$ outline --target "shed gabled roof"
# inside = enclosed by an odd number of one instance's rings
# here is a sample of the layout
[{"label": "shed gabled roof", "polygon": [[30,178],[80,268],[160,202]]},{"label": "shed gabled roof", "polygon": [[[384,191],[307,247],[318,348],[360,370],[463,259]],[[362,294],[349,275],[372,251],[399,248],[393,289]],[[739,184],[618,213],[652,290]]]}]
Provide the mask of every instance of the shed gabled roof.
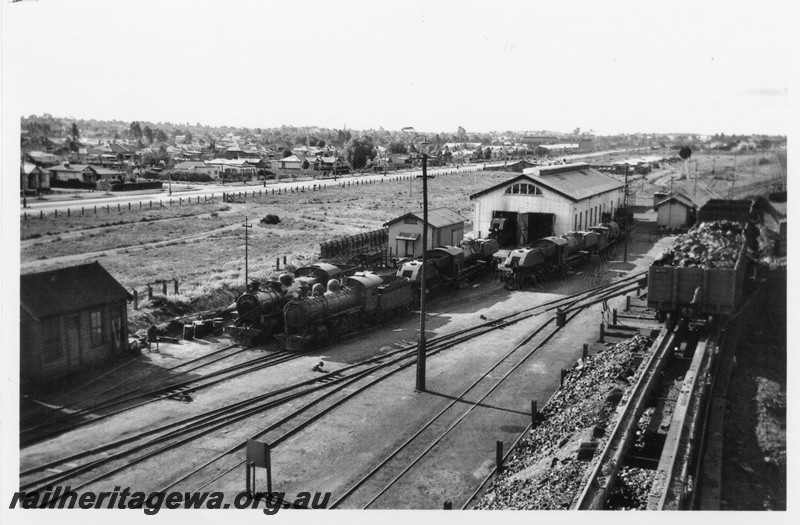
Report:
[{"label": "shed gabled roof", "polygon": [[130,293],[96,261],[92,263],[38,273],[27,274],[20,277],[20,306],[36,318],[48,317],[65,314],[120,301],[132,300]]},{"label": "shed gabled roof", "polygon": [[[456,212],[447,208],[443,207],[428,210],[428,224],[434,228],[440,228],[455,224],[463,224],[467,219]],[[408,212],[385,223],[384,227],[409,217],[414,217],[423,221],[423,214],[422,209]]]},{"label": "shed gabled roof", "polygon": [[665,204],[672,201],[682,204],[688,208],[692,209],[697,208],[696,204],[687,197],[681,194],[676,194],[658,202],[654,207],[656,209]]},{"label": "shed gabled roof", "polygon": [[470,200],[507,186],[514,183],[524,180],[537,184],[573,201],[577,202],[590,197],[610,191],[623,188],[624,184],[610,176],[591,168],[585,163],[577,163],[563,165],[544,167],[546,166],[524,169],[522,175],[498,184],[470,196]]}]

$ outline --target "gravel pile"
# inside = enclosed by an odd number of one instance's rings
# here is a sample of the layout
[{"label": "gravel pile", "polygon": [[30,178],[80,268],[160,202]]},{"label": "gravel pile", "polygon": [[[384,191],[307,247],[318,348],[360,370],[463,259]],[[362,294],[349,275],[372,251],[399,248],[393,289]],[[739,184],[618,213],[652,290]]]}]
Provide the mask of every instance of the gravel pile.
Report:
[{"label": "gravel pile", "polygon": [[646,510],[649,492],[650,492],[655,474],[655,470],[627,467],[621,467],[616,484],[609,497],[606,506],[606,510]]},{"label": "gravel pile", "polygon": [[475,505],[475,509],[568,509],[580,488],[583,479],[605,443],[607,433],[611,432],[611,418],[619,404],[625,402],[630,388],[635,381],[634,355],[649,353],[651,340],[642,336],[636,336],[577,363],[564,380],[564,385],[543,409],[541,423],[522,440],[506,463],[504,472],[493,479],[486,493]]},{"label": "gravel pile", "polygon": [[705,268],[734,268],[741,248],[744,242],[743,230],[741,224],[729,221],[714,221],[701,224],[695,229],[678,237],[669,250],[665,251],[659,259],[655,260],[653,264],[657,266],[692,267]]}]

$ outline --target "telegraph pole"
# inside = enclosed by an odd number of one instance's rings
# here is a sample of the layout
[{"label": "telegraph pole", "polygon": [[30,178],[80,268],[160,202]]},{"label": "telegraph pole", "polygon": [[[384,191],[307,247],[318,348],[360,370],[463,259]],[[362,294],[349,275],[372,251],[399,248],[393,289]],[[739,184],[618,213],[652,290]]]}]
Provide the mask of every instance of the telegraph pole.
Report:
[{"label": "telegraph pole", "polygon": [[425,392],[426,372],[426,339],[425,328],[426,306],[426,289],[427,285],[426,278],[427,254],[428,222],[428,204],[427,181],[427,161],[428,157],[427,153],[422,153],[423,212],[422,255],[421,281],[420,292],[420,332],[417,359],[416,390],[420,392]]},{"label": "telegraph pole", "polygon": [[[426,372],[426,335],[425,331],[426,311],[426,290],[427,284],[426,277],[428,230],[428,204],[427,181],[427,165],[428,155],[426,149],[429,144],[423,134],[423,139],[422,143],[423,149],[421,153],[422,165],[423,218],[422,247],[422,266],[420,272],[420,331],[417,356],[416,384],[415,391],[420,392],[425,392]],[[412,152],[416,149],[414,145],[414,140],[419,137],[413,127],[402,128],[403,133],[414,133],[411,142]]]},{"label": "telegraph pole", "polygon": [[248,233],[250,228],[253,226],[248,224],[247,218],[245,216],[245,222],[243,226],[245,229],[245,286],[249,285],[248,261],[249,252],[248,254],[249,237]]}]

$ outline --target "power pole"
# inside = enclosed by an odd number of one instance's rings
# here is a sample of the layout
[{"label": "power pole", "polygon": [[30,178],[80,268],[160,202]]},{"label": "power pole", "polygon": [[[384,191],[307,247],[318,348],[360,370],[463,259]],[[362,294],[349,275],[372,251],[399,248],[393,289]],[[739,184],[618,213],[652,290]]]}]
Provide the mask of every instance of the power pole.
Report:
[{"label": "power pole", "polygon": [[245,287],[249,284],[248,259],[249,253],[248,247],[249,249],[249,230],[253,226],[248,224],[247,218],[245,216],[245,222],[243,226],[245,229]]},{"label": "power pole", "polygon": [[423,211],[422,258],[420,296],[420,331],[417,360],[416,386],[416,390],[420,392],[425,392],[426,372],[426,341],[425,328],[426,306],[426,290],[427,284],[426,279],[428,224],[428,204],[427,181],[427,161],[428,157],[427,153],[422,153]]}]

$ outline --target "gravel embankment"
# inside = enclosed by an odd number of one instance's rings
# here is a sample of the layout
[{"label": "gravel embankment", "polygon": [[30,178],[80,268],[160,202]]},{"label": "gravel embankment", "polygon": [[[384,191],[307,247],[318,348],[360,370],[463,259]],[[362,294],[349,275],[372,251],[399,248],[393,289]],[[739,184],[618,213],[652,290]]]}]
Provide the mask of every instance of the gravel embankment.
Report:
[{"label": "gravel embankment", "polygon": [[505,471],[492,481],[487,492],[475,505],[475,509],[567,509],[575,498],[583,480],[597,454],[594,450],[601,450],[610,431],[617,405],[626,399],[630,388],[638,376],[634,367],[634,355],[650,353],[650,340],[642,336],[637,336],[619,343],[576,365],[565,378],[564,385],[543,409],[541,421],[518,446],[507,461]]}]

